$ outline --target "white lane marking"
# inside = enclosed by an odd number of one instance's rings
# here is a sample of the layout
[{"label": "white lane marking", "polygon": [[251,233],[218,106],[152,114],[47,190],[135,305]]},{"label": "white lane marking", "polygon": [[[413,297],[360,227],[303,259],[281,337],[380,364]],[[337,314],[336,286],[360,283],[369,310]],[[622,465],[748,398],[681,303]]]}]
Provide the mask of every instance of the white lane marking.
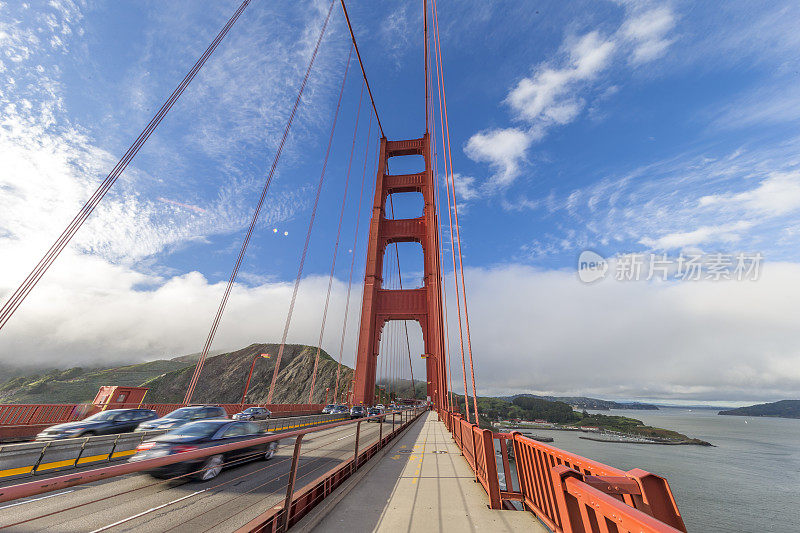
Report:
[{"label": "white lane marking", "polygon": [[58,496],[72,492],[74,492],[74,488],[73,490],[69,490],[55,494],[52,494],[45,496],[28,500],[7,505],[0,507],[0,510],[20,505],[37,501],[53,497]]},{"label": "white lane marking", "polygon": [[356,434],[354,433],[347,435],[342,437],[338,439],[335,440],[337,441],[342,440],[351,436],[353,436]]},{"label": "white lane marking", "polygon": [[90,533],[98,533],[135,519],[152,512],[194,496],[209,490],[214,487],[210,487],[205,489],[195,492],[174,500],[152,508],[129,517],[123,519],[116,522],[94,530]]}]

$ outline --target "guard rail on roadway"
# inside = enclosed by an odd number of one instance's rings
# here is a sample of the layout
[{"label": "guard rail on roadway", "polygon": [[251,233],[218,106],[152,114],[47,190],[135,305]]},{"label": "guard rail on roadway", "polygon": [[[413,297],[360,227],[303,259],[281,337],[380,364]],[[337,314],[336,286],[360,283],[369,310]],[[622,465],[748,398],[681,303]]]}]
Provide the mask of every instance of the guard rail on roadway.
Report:
[{"label": "guard rail on roadway", "polygon": [[[78,403],[76,404],[10,404],[0,405],[0,440],[31,437],[35,436],[40,430],[55,424],[81,420],[91,415],[104,410],[105,406],[93,404]],[[319,414],[323,408],[325,404],[213,404],[222,406],[229,416],[249,407],[266,407],[275,415],[279,415],[283,417]],[[180,403],[166,404],[116,404],[110,408],[140,408],[154,410],[160,417],[174,410],[186,406]]]},{"label": "guard rail on roadway", "polygon": [[[45,441],[0,445],[0,480],[16,479],[64,470],[69,470],[89,464],[97,464],[125,459],[134,454],[138,445],[149,438],[166,432],[166,430],[148,431]],[[260,423],[269,431],[277,432],[303,428],[350,419],[348,415],[313,415],[285,418],[271,419]]]}]

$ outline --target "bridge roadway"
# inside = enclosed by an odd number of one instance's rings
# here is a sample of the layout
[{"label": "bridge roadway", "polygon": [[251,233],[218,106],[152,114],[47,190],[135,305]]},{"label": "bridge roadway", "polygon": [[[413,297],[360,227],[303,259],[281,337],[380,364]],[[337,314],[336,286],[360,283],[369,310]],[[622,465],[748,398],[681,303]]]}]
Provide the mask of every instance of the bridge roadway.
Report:
[{"label": "bridge roadway", "polygon": [[[14,524],[9,530],[17,532],[46,531],[50,532],[123,531],[172,531],[198,533],[209,531],[233,531],[272,506],[283,502],[293,448],[294,439],[286,439],[281,442],[276,455],[269,461],[254,461],[223,470],[218,477],[208,482],[190,481],[161,481],[144,474],[132,474],[12,502],[0,504],[0,528]],[[354,450],[356,425],[347,425],[307,435],[303,440],[302,453],[295,488],[301,487],[352,456]],[[359,448],[363,448],[378,440],[379,424],[363,422],[361,428]],[[73,474],[90,468],[83,468],[68,472]],[[14,483],[5,481],[1,486]]]},{"label": "bridge roadway", "polygon": [[464,533],[481,531],[546,533],[550,532],[528,511],[490,510],[486,493],[461,454],[447,429],[435,412],[428,412],[397,440],[393,441],[385,457],[345,494],[338,499],[333,495],[295,526],[299,530],[312,529],[313,533],[345,533],[374,531],[392,533],[403,531]]}]

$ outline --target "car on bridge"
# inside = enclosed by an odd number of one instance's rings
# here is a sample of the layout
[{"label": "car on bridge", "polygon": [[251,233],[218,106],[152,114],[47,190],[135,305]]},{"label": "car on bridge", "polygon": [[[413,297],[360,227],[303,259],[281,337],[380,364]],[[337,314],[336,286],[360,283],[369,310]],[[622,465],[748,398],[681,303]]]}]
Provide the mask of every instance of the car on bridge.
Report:
[{"label": "car on bridge", "polygon": [[223,408],[217,405],[198,405],[183,407],[175,410],[160,418],[139,424],[135,432],[163,429],[174,429],[191,422],[199,420],[220,418],[227,419],[227,413]]},{"label": "car on bridge", "polygon": [[337,405],[334,410],[331,411],[330,414],[348,414],[350,413],[350,409],[345,405]]},{"label": "car on bridge", "polygon": [[[211,419],[191,422],[143,443],[137,447],[137,453],[130,458],[129,463],[227,444],[245,441],[274,434],[264,430],[263,425],[256,422],[237,421],[225,419]],[[277,441],[258,444],[218,454],[163,466],[147,471],[151,476],[162,479],[191,474],[192,478],[203,481],[207,481],[217,477],[224,468],[252,460],[267,460],[273,457],[277,448]]]},{"label": "car on bridge", "polygon": [[322,413],[323,414],[330,414],[335,410],[337,406],[334,404],[328,404],[323,408]]},{"label": "car on bridge", "polygon": [[125,433],[133,431],[143,422],[155,419],[159,416],[155,411],[147,409],[112,409],[97,413],[79,421],[58,424],[47,428],[36,436],[36,440],[53,440],[89,436]]},{"label": "car on bridge", "polygon": [[232,418],[235,420],[247,421],[260,420],[267,420],[271,418],[271,411],[263,407],[251,407],[233,415]]},{"label": "car on bridge", "polygon": [[373,418],[368,418],[368,422],[380,422],[384,420],[385,416],[376,416],[379,415],[384,415],[384,410],[376,406],[369,409],[368,412],[368,416]]},{"label": "car on bridge", "polygon": [[366,408],[360,405],[356,405],[351,408],[349,412],[350,419],[363,418],[366,416],[367,412]]}]

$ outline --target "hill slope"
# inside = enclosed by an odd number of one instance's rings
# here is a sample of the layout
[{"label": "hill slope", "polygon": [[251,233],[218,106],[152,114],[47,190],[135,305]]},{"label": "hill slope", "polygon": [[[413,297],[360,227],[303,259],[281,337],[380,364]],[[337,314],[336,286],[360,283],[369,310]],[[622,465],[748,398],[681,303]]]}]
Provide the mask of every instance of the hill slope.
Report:
[{"label": "hill slope", "polygon": [[[239,350],[207,358],[194,393],[194,400],[217,403],[239,403],[253,359],[261,353],[271,353],[271,358],[256,361],[246,403],[262,403],[266,402],[279,348],[279,344],[254,344]],[[280,369],[271,403],[308,403],[311,380],[317,347],[287,344],[284,350]],[[182,401],[194,371],[195,364],[151,379],[142,385],[150,389],[146,400],[157,403],[174,403]],[[322,403],[325,398],[325,389],[329,387],[331,399],[335,388],[337,363],[322,349],[317,374],[314,403]],[[353,370],[343,365],[341,369],[339,391],[346,390],[352,378]]]},{"label": "hill slope", "polygon": [[747,416],[759,416],[789,418],[800,418],[800,400],[783,400],[775,402],[760,404],[728,410],[720,411],[718,415]]},{"label": "hill slope", "polygon": [[157,376],[189,366],[194,367],[194,363],[174,360],[157,360],[144,363],[108,368],[85,368],[77,367],[65,370],[51,370],[39,375],[21,376],[11,379],[0,386],[0,403],[79,403],[92,401],[102,385],[118,385],[137,386]]},{"label": "hill slope", "polygon": [[659,410],[656,405],[637,402],[624,403],[587,397],[559,396],[542,396],[530,394],[520,394],[512,396],[500,398],[512,403],[516,398],[522,397],[544,399],[552,402],[563,402],[579,409],[603,410],[618,409],[647,410]]}]

